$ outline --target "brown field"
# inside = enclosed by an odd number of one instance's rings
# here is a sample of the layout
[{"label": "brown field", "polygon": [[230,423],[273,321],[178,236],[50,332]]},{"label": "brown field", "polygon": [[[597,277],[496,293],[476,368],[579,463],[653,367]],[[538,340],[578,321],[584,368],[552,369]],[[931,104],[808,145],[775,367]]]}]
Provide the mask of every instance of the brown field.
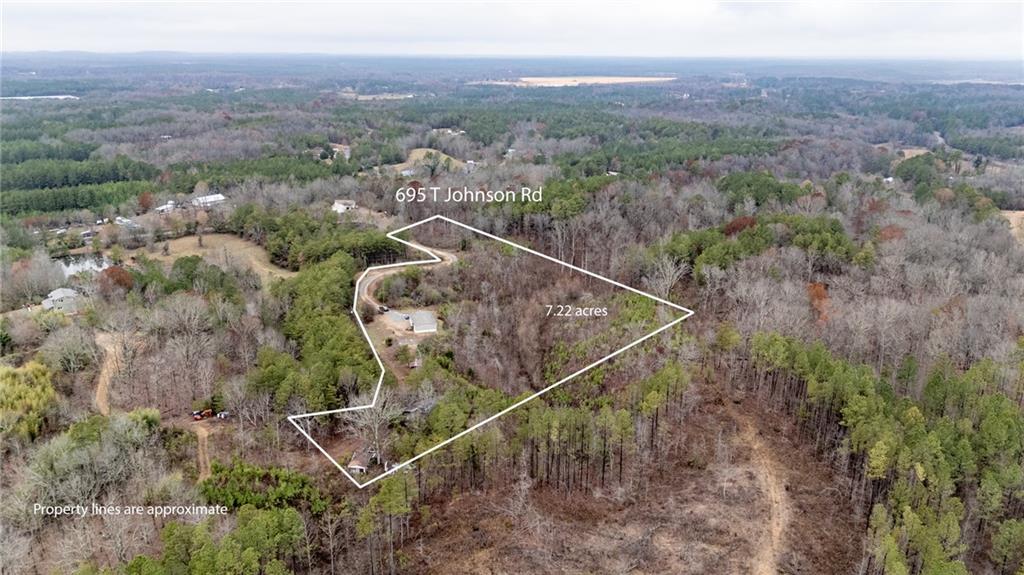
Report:
[{"label": "brown field", "polygon": [[918,148],[912,147],[910,148],[903,148],[900,150],[904,155],[904,159],[910,159],[917,156],[922,155],[931,151],[926,148]]},{"label": "brown field", "polygon": [[162,243],[158,244],[155,251],[149,253],[144,247],[127,253],[131,256],[143,254],[148,258],[168,263],[180,257],[192,255],[198,255],[215,264],[241,263],[254,271],[266,286],[272,279],[292,277],[297,273],[280,267],[270,262],[267,252],[259,245],[230,234],[204,234],[203,239],[203,246],[199,247],[197,236],[188,236],[168,241],[169,255],[162,255]]},{"label": "brown field", "polygon": [[1024,210],[1018,211],[1011,211],[1005,210],[1000,213],[1010,222],[1011,230],[1014,236],[1024,244]]},{"label": "brown field", "polygon": [[475,83],[480,84],[514,86],[519,87],[571,87],[587,85],[609,85],[618,84],[664,82],[675,80],[675,77],[637,76],[565,76],[563,77],[521,77],[516,80],[498,81],[484,81]]},{"label": "brown field", "polygon": [[427,154],[433,152],[440,155],[442,164],[449,159],[451,160],[451,168],[453,172],[464,171],[466,166],[464,162],[448,155],[440,151],[429,148],[417,148],[410,151],[408,156],[405,162],[398,164],[387,166],[399,173],[404,170],[413,168],[424,163]]}]

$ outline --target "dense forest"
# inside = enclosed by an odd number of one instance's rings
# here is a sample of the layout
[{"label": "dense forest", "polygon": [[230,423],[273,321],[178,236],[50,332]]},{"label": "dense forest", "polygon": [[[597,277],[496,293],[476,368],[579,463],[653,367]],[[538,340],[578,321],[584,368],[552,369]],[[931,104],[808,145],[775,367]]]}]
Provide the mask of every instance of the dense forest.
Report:
[{"label": "dense forest", "polygon": [[[770,561],[775,571],[904,575],[1024,573],[1024,237],[1010,225],[1024,208],[1024,89],[1012,84],[899,82],[880,77],[841,78],[734,71],[670,61],[677,79],[660,83],[537,88],[487,84],[507,62],[328,64],[311,59],[291,62],[87,66],[43,59],[5,62],[4,95],[71,94],[75,100],[5,100],[0,117],[0,356],[0,573],[406,573],[466,571],[485,563],[498,572],[749,572],[750,561]],[[606,294],[589,279],[518,258],[497,244],[426,231],[402,236],[453,255],[448,264],[384,276],[362,297],[356,283],[368,267],[421,258],[385,234],[437,213],[694,310],[696,315],[423,458],[420,454],[669,319],[650,299]],[[287,416],[365,405],[375,398],[374,409],[306,418],[302,424],[346,470],[361,446],[373,446],[378,472],[414,457],[415,462],[359,490],[290,423]],[[436,204],[397,201],[396,189],[420,185],[476,189],[544,188],[538,202]],[[219,515],[52,517],[31,506],[82,504],[225,507]],[[382,335],[389,307],[436,312],[442,327],[434,336]],[[610,309],[609,323],[548,325],[542,305],[587,302]],[[39,305],[62,286],[77,293],[73,314]],[[555,63],[513,63],[541,74]],[[387,368],[378,396],[378,352]]]}]

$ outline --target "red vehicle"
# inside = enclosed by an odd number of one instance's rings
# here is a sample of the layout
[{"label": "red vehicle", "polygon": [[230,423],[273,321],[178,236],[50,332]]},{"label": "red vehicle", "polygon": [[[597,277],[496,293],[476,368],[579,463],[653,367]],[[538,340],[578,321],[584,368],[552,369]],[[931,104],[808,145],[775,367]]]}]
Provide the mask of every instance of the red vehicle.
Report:
[{"label": "red vehicle", "polygon": [[214,413],[212,409],[206,409],[201,411],[193,411],[191,414],[194,421],[200,421],[207,418],[213,417]]}]

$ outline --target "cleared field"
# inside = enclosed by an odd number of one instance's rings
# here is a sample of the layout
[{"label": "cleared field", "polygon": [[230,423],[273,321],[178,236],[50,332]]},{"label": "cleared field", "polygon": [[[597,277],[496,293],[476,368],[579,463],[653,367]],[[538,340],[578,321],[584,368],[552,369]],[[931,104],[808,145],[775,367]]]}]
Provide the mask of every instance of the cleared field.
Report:
[{"label": "cleared field", "polygon": [[286,278],[294,276],[296,272],[281,268],[270,262],[268,254],[259,245],[230,234],[206,234],[202,236],[204,246],[200,247],[197,236],[188,236],[168,241],[168,255],[163,255],[162,244],[158,244],[156,251],[150,253],[143,248],[129,252],[131,256],[142,254],[151,259],[169,263],[178,258],[191,255],[199,255],[210,262],[218,265],[236,262],[248,267],[258,274],[265,285],[271,280],[279,278]]},{"label": "cleared field", "polygon": [[904,159],[910,159],[927,153],[931,151],[926,148],[917,148],[911,147],[909,148],[903,148],[899,151],[902,151],[904,155]]},{"label": "cleared field", "polygon": [[409,169],[413,169],[427,162],[426,155],[432,152],[440,156],[440,160],[442,167],[449,159],[451,162],[451,170],[456,172],[465,170],[466,164],[462,161],[448,155],[438,150],[427,148],[417,148],[411,150],[405,162],[388,166],[386,166],[398,172]]},{"label": "cleared field", "polygon": [[1010,223],[1012,233],[1018,240],[1024,243],[1024,210],[1018,211],[1008,211],[1004,210],[1001,213]]},{"label": "cleared field", "polygon": [[522,77],[516,80],[500,81],[489,81],[475,82],[476,84],[499,85],[522,87],[570,87],[588,85],[606,85],[636,83],[644,83],[665,82],[675,80],[675,77],[642,76],[562,76],[558,77]]}]

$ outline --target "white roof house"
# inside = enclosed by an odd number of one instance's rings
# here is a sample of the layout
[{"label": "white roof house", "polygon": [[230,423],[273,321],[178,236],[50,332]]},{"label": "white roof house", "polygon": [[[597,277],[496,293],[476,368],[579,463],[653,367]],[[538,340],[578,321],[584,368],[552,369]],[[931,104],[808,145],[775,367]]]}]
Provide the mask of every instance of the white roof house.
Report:
[{"label": "white roof house", "polygon": [[357,206],[353,200],[346,200],[340,199],[334,201],[331,210],[339,214],[343,214],[350,210],[354,210]]},{"label": "white roof house", "polygon": [[54,310],[66,313],[73,313],[77,312],[80,296],[77,291],[69,288],[59,288],[52,291],[48,294],[47,298],[43,300],[42,305],[45,310]]},{"label": "white roof house", "polygon": [[412,312],[409,320],[411,329],[415,333],[432,333],[437,332],[438,327],[436,315],[431,311],[422,310]]},{"label": "white roof house", "polygon": [[219,204],[226,201],[226,197],[218,193],[194,198],[191,202],[194,207],[203,208]]}]

